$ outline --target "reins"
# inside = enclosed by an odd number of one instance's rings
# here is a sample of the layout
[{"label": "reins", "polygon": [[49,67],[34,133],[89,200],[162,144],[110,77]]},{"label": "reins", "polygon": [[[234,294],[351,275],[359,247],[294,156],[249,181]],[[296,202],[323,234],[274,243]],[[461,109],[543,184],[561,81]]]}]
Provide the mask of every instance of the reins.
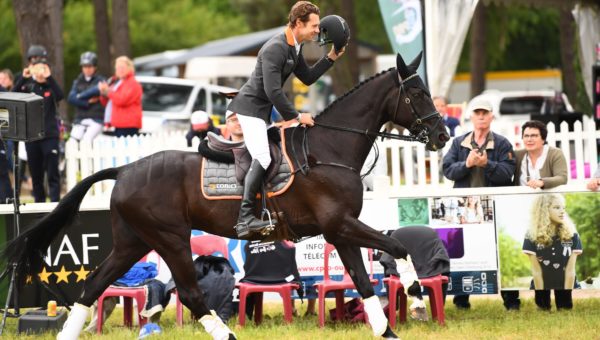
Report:
[{"label": "reins", "polygon": [[[402,96],[405,93],[404,102],[409,106],[411,113],[415,119],[412,125],[408,129],[410,133],[408,136],[386,132],[365,130],[348,127],[339,126],[316,122],[313,125],[328,129],[359,134],[365,136],[371,142],[375,155],[374,161],[368,171],[364,174],[359,176],[363,179],[372,172],[379,158],[379,151],[375,139],[378,137],[404,141],[417,141],[425,144],[429,142],[429,129],[423,125],[423,122],[432,118],[438,118],[434,124],[432,130],[436,128],[443,119],[438,111],[434,111],[422,117],[418,115],[405,89],[404,84],[408,81],[419,76],[415,73],[405,79],[401,79],[399,75],[399,93],[392,121],[396,121],[396,119]],[[297,169],[295,172],[299,171],[306,175],[310,167],[308,163],[309,146],[307,136],[308,128],[298,125],[292,131],[291,137],[292,141],[292,153],[297,165]],[[302,151],[305,163],[301,164],[296,151],[294,140],[295,131],[299,128],[304,128],[302,140]],[[345,168],[360,174],[358,170],[354,168],[340,163],[315,161],[315,165],[325,165]]]}]

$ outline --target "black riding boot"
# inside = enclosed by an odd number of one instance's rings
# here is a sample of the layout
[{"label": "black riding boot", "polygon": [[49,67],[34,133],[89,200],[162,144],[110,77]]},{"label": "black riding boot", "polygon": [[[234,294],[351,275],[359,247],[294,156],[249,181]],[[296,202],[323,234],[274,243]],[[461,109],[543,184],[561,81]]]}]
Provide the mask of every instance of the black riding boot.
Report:
[{"label": "black riding boot", "polygon": [[[243,196],[237,224],[235,227],[238,237],[242,238],[247,236],[253,232],[261,233],[262,229],[270,225],[269,221],[263,221],[254,217],[254,210],[256,203],[256,196],[261,187],[265,172],[258,160],[253,159],[250,168],[245,176]],[[272,220],[272,224],[276,224],[276,220]]]}]

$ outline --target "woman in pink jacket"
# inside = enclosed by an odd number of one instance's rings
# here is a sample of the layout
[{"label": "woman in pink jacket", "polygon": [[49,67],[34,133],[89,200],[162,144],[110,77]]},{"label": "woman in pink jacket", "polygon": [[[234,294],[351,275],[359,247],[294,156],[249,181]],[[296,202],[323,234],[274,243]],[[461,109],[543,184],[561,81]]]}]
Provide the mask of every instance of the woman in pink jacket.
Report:
[{"label": "woman in pink jacket", "polygon": [[142,97],[142,87],[135,79],[133,62],[127,56],[121,56],[116,59],[115,66],[115,75],[112,79],[115,81],[110,85],[105,82],[99,83],[98,87],[102,95],[102,103],[106,106],[105,117],[105,121],[115,128],[115,136],[117,137],[134,135],[137,134],[142,126],[142,107],[141,103]]}]

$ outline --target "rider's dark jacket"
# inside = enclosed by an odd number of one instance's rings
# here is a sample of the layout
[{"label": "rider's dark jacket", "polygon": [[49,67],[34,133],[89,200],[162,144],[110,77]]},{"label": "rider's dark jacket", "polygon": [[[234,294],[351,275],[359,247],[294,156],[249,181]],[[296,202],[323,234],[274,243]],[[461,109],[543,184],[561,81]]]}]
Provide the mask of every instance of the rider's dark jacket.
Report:
[{"label": "rider's dark jacket", "polygon": [[285,32],[277,35],[265,43],[259,52],[255,69],[250,77],[230,104],[228,109],[234,112],[248,116],[260,118],[269,123],[273,105],[286,121],[298,117],[298,112],[284,94],[283,85],[292,72],[305,84],[309,85],[313,83],[333,65],[325,56],[311,67],[308,66],[302,55],[302,47],[297,55],[292,30],[288,27]]},{"label": "rider's dark jacket", "polygon": [[[492,135],[491,142],[487,144],[486,151],[488,159],[487,165],[484,169],[484,176],[485,186],[508,186],[512,185],[512,179],[515,172],[515,157],[512,145],[506,138],[490,131]],[[461,136],[455,137],[449,150],[443,159],[443,172],[446,178],[454,181],[454,188],[460,188],[471,187],[471,180],[472,168],[466,168],[466,160],[472,149],[471,142],[473,132],[469,132]]]}]

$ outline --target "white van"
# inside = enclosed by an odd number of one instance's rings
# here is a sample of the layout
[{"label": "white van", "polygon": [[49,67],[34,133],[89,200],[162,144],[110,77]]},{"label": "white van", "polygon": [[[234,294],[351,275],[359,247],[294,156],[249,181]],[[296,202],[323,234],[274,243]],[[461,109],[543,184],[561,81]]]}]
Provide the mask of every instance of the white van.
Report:
[{"label": "white van", "polygon": [[191,113],[197,110],[206,111],[212,118],[215,125],[224,124],[226,110],[229,100],[219,93],[238,91],[232,88],[208,84],[193,80],[167,77],[136,76],[137,81],[141,84],[143,91],[142,101],[143,119],[141,133],[147,133],[168,130],[189,130]]}]

